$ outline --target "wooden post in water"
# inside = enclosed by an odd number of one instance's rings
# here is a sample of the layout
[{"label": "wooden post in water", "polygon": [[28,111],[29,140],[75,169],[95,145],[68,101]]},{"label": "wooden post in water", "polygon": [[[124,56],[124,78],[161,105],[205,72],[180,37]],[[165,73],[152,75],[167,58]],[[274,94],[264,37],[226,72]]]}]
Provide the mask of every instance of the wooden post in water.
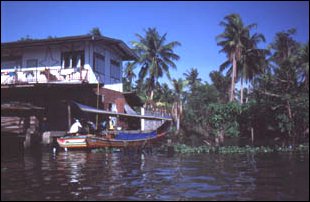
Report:
[{"label": "wooden post in water", "polygon": [[38,65],[36,65],[36,83],[38,83]]},{"label": "wooden post in water", "polygon": [[[141,119],[141,131],[144,131],[145,129],[145,119]],[[141,115],[145,115],[145,108],[143,107],[141,107]]]},{"label": "wooden post in water", "polygon": [[[100,77],[99,77],[97,85],[97,102],[96,107],[98,110],[99,104],[99,87]],[[96,113],[96,131],[98,128],[98,122],[99,116],[98,118],[98,113]]]},{"label": "wooden post in water", "polygon": [[67,104],[68,114],[68,129],[70,129],[71,125],[71,108],[70,103]]},{"label": "wooden post in water", "polygon": [[254,129],[255,128],[251,127],[251,139],[252,145],[254,142]]}]

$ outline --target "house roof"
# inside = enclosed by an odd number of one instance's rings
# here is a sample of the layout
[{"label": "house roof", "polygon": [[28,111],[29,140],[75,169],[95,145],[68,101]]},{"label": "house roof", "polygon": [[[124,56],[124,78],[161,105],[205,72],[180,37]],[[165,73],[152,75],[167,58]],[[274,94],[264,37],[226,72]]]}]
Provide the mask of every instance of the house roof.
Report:
[{"label": "house roof", "polygon": [[16,48],[21,48],[37,46],[50,45],[57,45],[72,42],[89,41],[100,42],[114,48],[120,53],[123,60],[136,60],[137,56],[122,40],[111,38],[104,36],[94,36],[89,34],[87,35],[72,36],[42,39],[37,39],[21,41],[17,41],[11,42],[1,43],[1,50]]}]

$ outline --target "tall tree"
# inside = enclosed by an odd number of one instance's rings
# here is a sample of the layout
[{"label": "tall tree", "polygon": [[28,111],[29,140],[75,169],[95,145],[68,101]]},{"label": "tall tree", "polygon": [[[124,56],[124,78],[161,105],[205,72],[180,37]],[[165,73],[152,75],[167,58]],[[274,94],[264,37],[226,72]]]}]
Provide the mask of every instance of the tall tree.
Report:
[{"label": "tall tree", "polygon": [[[293,141],[293,143],[309,130],[309,91],[305,90],[303,72],[301,75],[301,67],[309,65],[309,62],[302,55],[302,49],[300,45],[292,36],[295,32],[294,28],[287,31],[278,33],[277,33],[274,41],[270,46],[271,50],[270,65],[267,67],[271,70],[266,71],[258,80],[257,84],[255,87],[256,100],[266,106],[270,111],[267,117],[271,117],[274,123],[272,127],[279,131],[276,132],[284,135],[285,139]],[[267,123],[272,125],[272,120]],[[302,57],[306,60],[301,60]],[[259,110],[262,110],[261,105]],[[266,118],[266,113],[264,115]]]},{"label": "tall tree", "polygon": [[257,48],[257,44],[262,41],[265,42],[265,39],[263,35],[255,33],[246,41],[244,50],[240,60],[238,64],[237,72],[239,73],[239,77],[241,81],[241,87],[240,92],[241,90],[240,102],[242,105],[244,98],[244,94],[243,81],[247,82],[253,80],[254,77],[259,74],[262,73],[267,64],[266,59],[266,54],[269,52],[266,50]]},{"label": "tall tree", "polygon": [[221,72],[223,70],[232,64],[231,69],[229,73],[231,76],[231,82],[230,101],[234,101],[234,95],[235,85],[237,74],[237,64],[241,59],[243,51],[244,51],[246,42],[249,40],[249,33],[252,28],[256,26],[256,24],[252,24],[244,26],[243,22],[241,18],[238,14],[231,14],[223,18],[225,20],[220,22],[220,25],[224,27],[224,32],[217,36],[217,44],[223,48],[219,51],[226,53],[228,60],[221,65],[220,68]]},{"label": "tall tree", "polygon": [[174,61],[179,60],[180,57],[174,53],[174,48],[182,44],[178,43],[180,42],[174,41],[167,43],[166,40],[166,34],[161,36],[155,28],[148,28],[144,36],[137,34],[136,35],[139,40],[132,42],[134,49],[139,57],[137,63],[141,64],[141,68],[139,72],[139,80],[143,80],[147,77],[147,95],[149,100],[153,100],[154,92],[155,87],[158,82],[158,79],[164,76],[164,74],[170,79],[169,69],[172,68],[176,69],[176,65],[175,65]]},{"label": "tall tree", "polygon": [[212,71],[209,75],[215,88],[216,88],[219,93],[219,100],[217,100],[223,103],[226,103],[229,99],[229,92],[230,78],[226,75],[227,76],[222,75],[220,71]]},{"label": "tall tree", "polygon": [[90,35],[95,36],[102,36],[100,29],[97,27],[95,27],[91,29],[89,33]]},{"label": "tall tree", "polygon": [[123,75],[126,81],[127,84],[128,82],[128,90],[131,91],[133,87],[132,88],[133,79],[136,78],[136,75],[134,71],[134,66],[135,68],[134,64],[136,63],[132,62],[127,62],[125,65],[124,74],[125,75]]},{"label": "tall tree", "polygon": [[160,92],[159,102],[163,102],[165,105],[166,109],[171,108],[172,104],[174,100],[174,96],[172,91],[169,87],[167,83],[163,83],[161,87]]},{"label": "tall tree", "polygon": [[185,73],[182,74],[186,77],[185,78],[187,81],[191,89],[192,91],[194,87],[195,89],[195,85],[196,86],[201,82],[201,78],[198,78],[198,76],[199,74],[197,69],[196,68],[192,68]]},{"label": "tall tree", "polygon": [[181,115],[182,117],[183,112],[182,95],[184,90],[185,84],[184,79],[183,81],[180,77],[178,80],[174,79],[172,80],[173,86],[174,96],[175,98],[172,109],[172,114],[174,118],[176,121],[176,128],[178,132],[180,128]]},{"label": "tall tree", "polygon": [[307,44],[300,48],[298,55],[299,66],[299,70],[298,72],[299,78],[307,92],[309,93],[309,41]]}]

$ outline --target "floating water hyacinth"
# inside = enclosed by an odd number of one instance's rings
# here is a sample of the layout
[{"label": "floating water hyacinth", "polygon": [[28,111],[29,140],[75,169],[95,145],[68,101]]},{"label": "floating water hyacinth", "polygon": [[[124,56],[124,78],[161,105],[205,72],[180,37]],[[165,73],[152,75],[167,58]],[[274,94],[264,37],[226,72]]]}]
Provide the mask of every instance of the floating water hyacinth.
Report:
[{"label": "floating water hyacinth", "polygon": [[304,151],[308,151],[309,153],[309,145],[303,144],[299,145],[295,147],[290,146],[278,147],[273,147],[265,146],[255,147],[247,145],[245,146],[221,146],[223,147],[205,146],[193,147],[183,144],[175,144],[174,147],[175,152],[180,153],[198,153],[196,154],[203,153],[218,153],[222,154],[239,153],[260,153],[281,152],[289,152]]}]

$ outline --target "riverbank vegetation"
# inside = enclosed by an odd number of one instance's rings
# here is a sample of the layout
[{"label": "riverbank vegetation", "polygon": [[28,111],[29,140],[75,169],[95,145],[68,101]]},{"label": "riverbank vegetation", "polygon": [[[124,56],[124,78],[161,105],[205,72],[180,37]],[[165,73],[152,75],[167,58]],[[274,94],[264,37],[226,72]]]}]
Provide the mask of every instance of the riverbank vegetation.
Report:
[{"label": "riverbank vegetation", "polygon": [[[281,152],[309,152],[309,145],[307,144],[299,144],[299,145],[295,147],[289,146],[272,146],[274,147],[268,146],[248,146],[250,145],[242,146],[220,146],[222,147],[210,146],[204,145],[195,147],[189,146],[185,144],[175,144],[173,147],[175,152],[184,154],[193,153],[197,154],[202,153],[216,153],[223,154],[244,153],[260,153]],[[168,147],[164,147],[163,149],[168,151]]]},{"label": "riverbank vegetation", "polygon": [[[263,33],[252,33],[257,24],[245,25],[238,14],[232,14],[225,17],[220,24],[224,28],[222,33],[215,37],[221,53],[226,54],[227,60],[209,74],[212,83],[202,81],[198,69],[201,67],[191,68],[183,74],[184,78],[171,78],[169,70],[176,68],[175,61],[181,57],[174,52],[174,48],[182,44],[176,41],[166,42],[166,34],[162,35],[153,27],[145,31],[145,36],[137,35],[138,41],[132,43],[140,59],[132,63],[128,63],[124,72],[124,89],[136,91],[141,98],[149,104],[171,111],[175,124],[170,137],[176,145],[176,150],[188,146],[195,151],[211,151],[214,146],[222,146],[220,150],[226,151],[227,140],[236,137],[240,139],[247,139],[250,145],[280,145],[277,147],[285,149],[309,141],[309,43],[305,44],[299,43],[294,39],[295,29],[278,32],[271,43],[267,45],[265,49],[259,48],[265,41]],[[165,75],[172,81],[170,86],[157,80]],[[257,150],[268,151],[267,147],[254,147],[249,150]],[[235,88],[236,82],[240,82],[240,89]],[[135,67],[139,69],[138,76],[134,72]],[[238,150],[238,148],[229,148],[228,150]],[[243,147],[248,151],[248,147]]]}]

